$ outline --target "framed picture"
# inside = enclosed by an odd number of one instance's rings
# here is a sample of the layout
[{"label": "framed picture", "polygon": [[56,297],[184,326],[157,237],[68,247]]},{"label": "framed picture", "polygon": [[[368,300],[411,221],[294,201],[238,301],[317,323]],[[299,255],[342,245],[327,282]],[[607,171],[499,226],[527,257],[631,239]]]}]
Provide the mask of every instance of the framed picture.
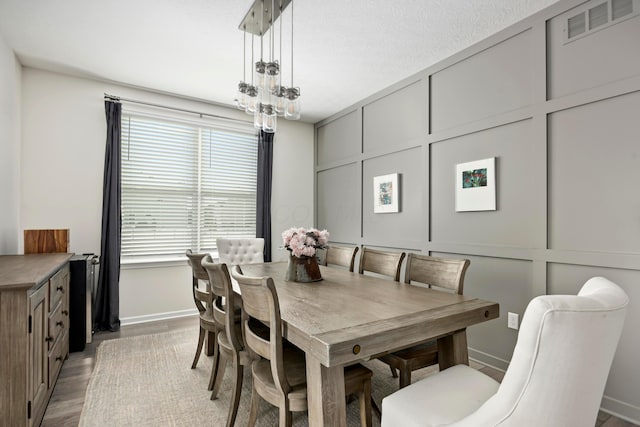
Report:
[{"label": "framed picture", "polygon": [[400,191],[398,183],[398,173],[379,176],[373,178],[374,204],[374,213],[394,213],[399,212],[399,197]]},{"label": "framed picture", "polygon": [[455,210],[458,212],[467,211],[479,211],[496,210],[496,193],[495,186],[496,182],[495,173],[495,157],[491,158],[458,164],[456,166]]}]

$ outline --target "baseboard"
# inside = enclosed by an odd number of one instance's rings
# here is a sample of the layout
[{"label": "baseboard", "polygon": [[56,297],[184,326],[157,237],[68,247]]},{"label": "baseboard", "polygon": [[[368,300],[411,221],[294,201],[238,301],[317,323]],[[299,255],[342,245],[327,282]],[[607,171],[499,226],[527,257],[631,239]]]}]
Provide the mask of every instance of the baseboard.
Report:
[{"label": "baseboard", "polygon": [[198,315],[198,310],[194,308],[192,309],[169,312],[161,313],[156,313],[148,315],[136,316],[121,318],[121,326],[144,323],[156,321]]},{"label": "baseboard", "polygon": [[640,407],[629,404],[604,395],[601,405],[601,410],[609,414],[634,424],[640,425]]},{"label": "baseboard", "polygon": [[509,361],[501,359],[487,353],[472,348],[468,348],[469,358],[481,364],[485,365],[503,372],[506,371],[509,364]]}]

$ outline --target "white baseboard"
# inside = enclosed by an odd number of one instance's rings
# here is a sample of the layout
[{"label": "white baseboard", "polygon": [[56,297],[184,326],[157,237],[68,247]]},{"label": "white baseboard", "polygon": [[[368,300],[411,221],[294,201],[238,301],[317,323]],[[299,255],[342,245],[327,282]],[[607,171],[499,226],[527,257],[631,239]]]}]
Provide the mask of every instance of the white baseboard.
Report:
[{"label": "white baseboard", "polygon": [[161,313],[156,313],[148,315],[136,316],[121,318],[121,326],[157,321],[190,316],[198,315],[198,310],[194,308],[192,309],[169,312]]},{"label": "white baseboard", "polygon": [[602,411],[637,425],[640,425],[640,407],[629,404],[607,396],[605,395],[600,406]]},{"label": "white baseboard", "polygon": [[469,358],[477,362],[503,372],[506,371],[509,364],[509,361],[498,358],[490,354],[471,348],[468,348]]}]

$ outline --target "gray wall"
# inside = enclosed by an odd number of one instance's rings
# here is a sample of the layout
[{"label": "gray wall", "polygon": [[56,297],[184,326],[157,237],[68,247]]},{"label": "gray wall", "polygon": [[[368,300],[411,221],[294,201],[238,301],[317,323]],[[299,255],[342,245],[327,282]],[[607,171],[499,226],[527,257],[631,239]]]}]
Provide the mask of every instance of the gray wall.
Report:
[{"label": "gray wall", "polygon": [[[316,226],[329,229],[332,242],[412,251],[446,257],[464,257],[472,260],[465,284],[465,294],[500,302],[501,318],[469,329],[470,354],[476,359],[505,370],[509,363],[518,332],[507,328],[506,312],[523,313],[529,300],[539,294],[576,293],[587,278],[601,274],[620,284],[632,298],[626,323],[606,389],[602,408],[640,424],[640,347],[634,333],[640,325],[640,192],[636,187],[640,158],[640,15],[628,16],[566,41],[566,19],[603,2],[563,0],[527,19],[383,91],[316,125]],[[455,164],[487,158],[496,157],[497,211],[456,212],[454,206]],[[400,173],[400,213],[373,214],[373,176]]]}]

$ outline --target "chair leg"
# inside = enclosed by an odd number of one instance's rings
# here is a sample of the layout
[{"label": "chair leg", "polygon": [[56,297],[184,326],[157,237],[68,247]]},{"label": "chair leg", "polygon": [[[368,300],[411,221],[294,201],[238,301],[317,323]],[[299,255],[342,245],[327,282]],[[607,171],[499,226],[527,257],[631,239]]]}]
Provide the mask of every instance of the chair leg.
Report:
[{"label": "chair leg", "polygon": [[252,385],[252,390],[251,401],[250,412],[247,427],[255,427],[256,422],[259,408],[260,401],[259,400],[260,398],[255,388]]},{"label": "chair leg", "polygon": [[202,349],[204,341],[205,335],[205,330],[201,327],[199,331],[199,336],[196,353],[192,364],[191,369],[195,369],[197,365]]},{"label": "chair leg", "polygon": [[215,400],[219,391],[224,375],[228,359],[228,356],[223,352],[219,351],[219,357],[220,359],[218,363],[218,368],[216,374],[215,382],[211,396],[211,400]]},{"label": "chair leg", "polygon": [[411,384],[411,370],[407,368],[405,368],[400,370],[400,374],[399,387],[401,389]]},{"label": "chair leg", "polygon": [[229,412],[227,422],[227,427],[233,427],[234,425],[238,409],[242,386],[243,381],[243,377],[244,367],[240,363],[239,357],[236,356],[234,360],[235,386],[233,390],[232,399],[230,403]]},{"label": "chair leg", "polygon": [[287,404],[287,407],[280,407],[279,410],[279,427],[291,427],[292,425],[292,414]]},{"label": "chair leg", "polygon": [[391,371],[391,373],[393,378],[397,378],[398,376],[398,375],[395,368],[391,366],[389,366]]},{"label": "chair leg", "polygon": [[215,382],[218,369],[219,361],[220,357],[219,350],[217,346],[215,346],[214,349],[212,368],[211,372],[208,386],[208,390],[213,390],[213,387]]}]

